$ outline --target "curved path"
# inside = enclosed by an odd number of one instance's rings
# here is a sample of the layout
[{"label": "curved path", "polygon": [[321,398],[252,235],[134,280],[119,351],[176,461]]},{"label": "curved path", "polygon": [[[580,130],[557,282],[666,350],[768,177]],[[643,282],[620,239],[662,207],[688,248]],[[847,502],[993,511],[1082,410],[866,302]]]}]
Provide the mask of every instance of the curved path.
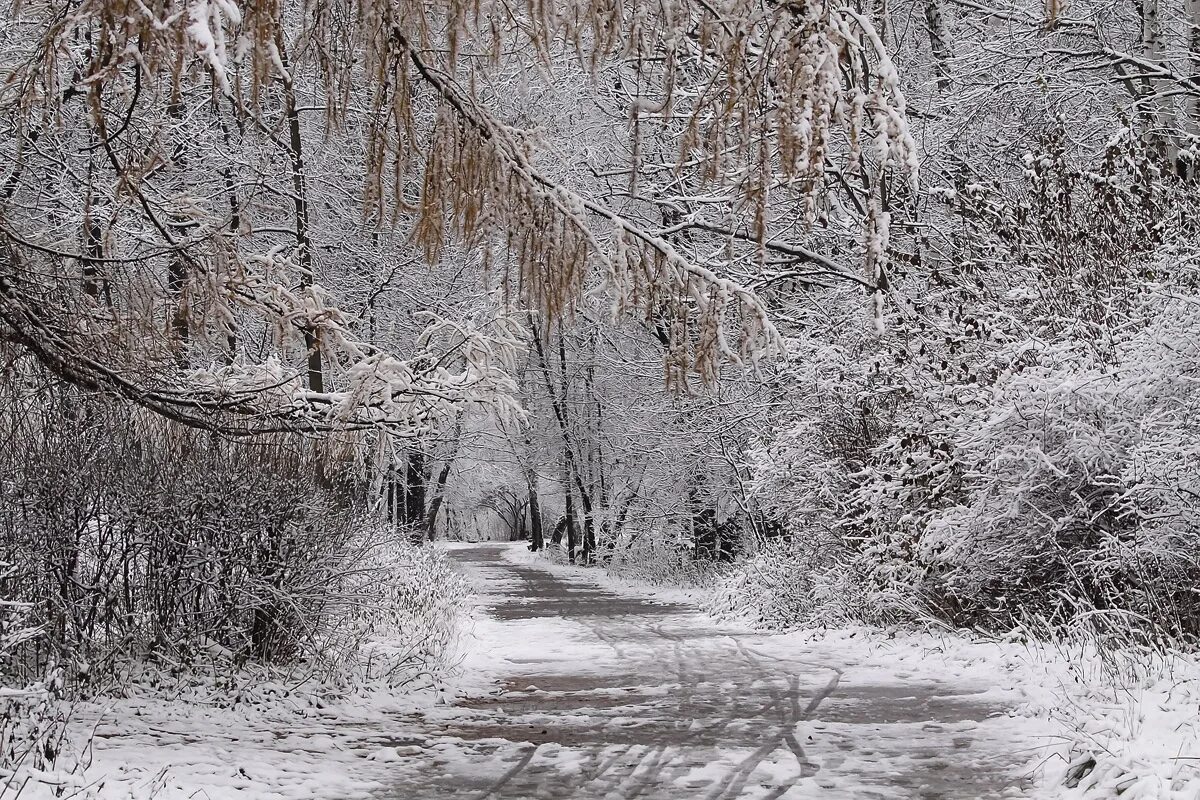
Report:
[{"label": "curved path", "polygon": [[481,617],[466,668],[481,679],[479,690],[423,714],[413,736],[379,737],[373,744],[397,748],[388,788],[376,795],[391,800],[529,798],[731,800],[735,798],[917,798],[959,800],[1023,795],[1022,771],[1036,754],[1036,722],[1012,715],[1011,708],[1022,699],[1020,687],[1004,685],[1005,671],[991,664],[984,670],[935,646],[899,648],[847,635],[822,639],[762,635],[717,624],[691,607],[606,590],[576,571],[506,560],[507,545],[479,545],[450,553],[480,584]]}]

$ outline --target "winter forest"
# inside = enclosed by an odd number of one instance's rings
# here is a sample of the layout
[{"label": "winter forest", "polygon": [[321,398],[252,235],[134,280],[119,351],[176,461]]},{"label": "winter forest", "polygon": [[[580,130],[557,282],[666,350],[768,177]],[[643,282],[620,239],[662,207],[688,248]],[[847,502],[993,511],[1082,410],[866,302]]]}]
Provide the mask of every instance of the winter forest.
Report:
[{"label": "winter forest", "polygon": [[3,0],[0,16],[0,799],[429,798],[924,798],[1200,799],[1200,0]]}]

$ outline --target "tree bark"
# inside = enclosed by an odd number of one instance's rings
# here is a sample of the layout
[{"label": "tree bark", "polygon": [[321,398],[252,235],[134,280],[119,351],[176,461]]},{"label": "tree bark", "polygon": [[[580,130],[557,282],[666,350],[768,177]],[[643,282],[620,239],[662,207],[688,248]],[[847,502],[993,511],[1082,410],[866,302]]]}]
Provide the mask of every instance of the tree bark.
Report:
[{"label": "tree bark", "polygon": [[427,480],[425,455],[421,451],[413,449],[409,451],[406,462],[404,508],[404,522],[416,530],[421,530],[422,536],[426,525],[426,486]]},{"label": "tree bark", "polygon": [[578,539],[578,533],[574,505],[574,494],[569,477],[564,474],[565,506],[565,515],[568,556],[570,563],[574,564],[576,559],[576,550]]},{"label": "tree bark", "polygon": [[[286,119],[289,133],[289,154],[293,189],[295,232],[298,250],[301,288],[306,289],[312,286],[314,279],[314,258],[309,224],[310,220],[306,189],[306,180],[303,153],[303,142],[293,76],[291,75],[282,34],[275,37],[283,70],[283,83]],[[313,325],[304,325],[303,335],[307,358],[308,387],[314,392],[324,392],[323,359]]]},{"label": "tree bark", "polygon": [[401,523],[401,497],[400,486],[397,476],[397,469],[395,463],[388,463],[384,478],[387,518],[389,523],[395,527]]},{"label": "tree bark", "polygon": [[546,388],[563,441],[564,463],[565,472],[563,484],[566,492],[569,542],[569,554],[573,563],[577,528],[575,522],[572,486],[578,491],[583,513],[583,541],[585,562],[589,562],[594,551],[595,541],[593,508],[590,495],[582,479],[577,461],[575,441],[571,428],[569,410],[567,403],[568,384],[565,365],[565,344],[560,324],[559,335],[559,368],[560,387],[557,391],[551,378],[550,369],[539,327],[533,324],[533,338],[541,366]]},{"label": "tree bark", "polygon": [[947,28],[943,9],[938,0],[927,0],[925,7],[925,17],[930,39],[931,50],[934,58],[934,72],[939,93],[946,94],[951,89],[951,78],[950,59],[954,56]]},{"label": "tree bark", "polygon": [[461,415],[456,419],[453,431],[453,443],[451,449],[444,460],[434,485],[430,499],[424,527],[426,540],[433,541],[436,533],[436,525],[438,514],[444,502],[446,484],[459,449],[463,423]]},{"label": "tree bark", "polygon": [[538,551],[544,548],[544,540],[542,522],[537,489],[535,484],[531,484],[528,493],[528,506],[530,541],[530,551]]},{"label": "tree bark", "polygon": [[99,299],[103,289],[103,280],[100,273],[100,266],[103,255],[103,249],[102,230],[91,208],[92,201],[89,196],[88,207],[84,219],[84,257],[82,261],[83,291],[92,298]]},{"label": "tree bark", "polygon": [[430,502],[425,525],[425,534],[427,542],[435,540],[437,516],[444,501],[444,490],[453,462],[453,457],[445,460],[439,472],[434,493]]},{"label": "tree bark", "polygon": [[[1178,148],[1172,130],[1169,100],[1162,96],[1163,82],[1161,78],[1147,77],[1142,80],[1142,92],[1148,127],[1147,138],[1154,153],[1161,161],[1174,167],[1177,163]],[[1161,24],[1161,0],[1140,0],[1139,5],[1141,24],[1140,44],[1141,56],[1146,62],[1162,66],[1166,56]]]}]

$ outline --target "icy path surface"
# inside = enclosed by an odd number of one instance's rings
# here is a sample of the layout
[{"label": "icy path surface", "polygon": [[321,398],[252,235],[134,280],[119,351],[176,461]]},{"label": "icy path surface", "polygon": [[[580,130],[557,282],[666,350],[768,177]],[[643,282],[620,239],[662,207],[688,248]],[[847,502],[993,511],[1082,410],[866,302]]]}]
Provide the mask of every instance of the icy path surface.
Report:
[{"label": "icy path surface", "polygon": [[399,724],[395,740],[376,739],[378,746],[397,749],[380,800],[463,798],[620,798],[624,800],[768,798],[982,798],[1023,796],[1029,788],[1024,777],[1044,740],[1045,724],[1014,712],[1027,699],[1018,668],[953,647],[896,645],[845,635],[822,638],[764,635],[717,624],[690,607],[607,590],[588,578],[532,563],[513,563],[511,545],[482,545],[452,551],[453,557],[481,584],[481,611],[467,664],[479,689]]}]

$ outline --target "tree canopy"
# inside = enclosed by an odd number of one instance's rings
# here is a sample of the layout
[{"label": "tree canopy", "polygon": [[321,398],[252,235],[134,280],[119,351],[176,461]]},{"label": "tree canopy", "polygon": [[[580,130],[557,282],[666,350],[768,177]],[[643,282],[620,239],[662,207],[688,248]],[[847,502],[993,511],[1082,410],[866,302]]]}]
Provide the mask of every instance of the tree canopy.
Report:
[{"label": "tree canopy", "polygon": [[[383,425],[400,434],[424,428],[453,406],[503,398],[520,335],[511,313],[521,306],[550,321],[572,314],[584,291],[604,290],[617,310],[643,314],[665,334],[669,383],[714,382],[722,363],[752,364],[779,349],[779,336],[762,301],[744,280],[784,256],[823,278],[855,281],[882,295],[889,204],[916,185],[917,161],[896,72],[869,17],[845,3],[646,3],[202,2],[16,2],[4,25],[0,116],[10,132],[0,225],[4,251],[0,305],[7,333],[63,380],[115,394],[180,422],[236,433]],[[480,286],[500,294],[470,319],[431,319],[404,351],[373,343],[346,306],[344,252],[313,233],[317,229],[350,232],[401,251],[409,241],[434,263],[452,247],[478,262]],[[630,189],[623,198],[556,174],[542,162],[539,132],[507,117],[500,99],[514,64],[533,64],[548,77],[566,69],[591,86],[611,81],[620,89],[629,132],[622,157]],[[682,250],[670,229],[651,229],[626,212],[639,203],[681,217],[661,187],[642,193],[636,175],[651,160],[677,189],[714,192],[731,208],[720,224],[693,229],[717,250],[703,259]],[[826,195],[832,180],[861,184],[866,265],[840,266],[787,240],[787,230],[808,228],[828,215]]]}]

